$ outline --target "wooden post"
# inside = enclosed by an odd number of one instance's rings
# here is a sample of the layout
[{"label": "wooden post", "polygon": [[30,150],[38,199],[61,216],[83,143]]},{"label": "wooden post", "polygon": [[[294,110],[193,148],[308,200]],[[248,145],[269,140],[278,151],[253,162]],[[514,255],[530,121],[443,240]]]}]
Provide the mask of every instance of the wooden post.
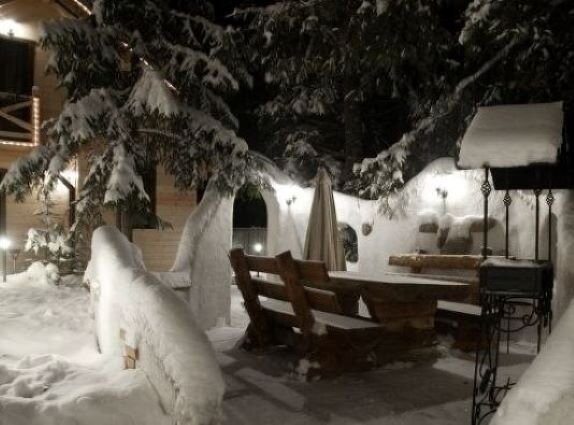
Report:
[{"label": "wooden post", "polygon": [[302,332],[306,342],[311,344],[313,326],[315,321],[308,302],[304,287],[301,283],[298,268],[289,251],[277,255],[276,257],[281,278],[285,284],[288,296],[291,302],[295,315],[297,318]]},{"label": "wooden post", "polygon": [[267,345],[270,333],[270,327],[266,319],[258,298],[257,293],[252,283],[248,265],[243,249],[239,248],[235,248],[230,251],[230,262],[235,273],[235,277],[236,283],[245,301],[245,307],[251,322],[251,328],[254,333],[253,337],[257,339],[256,344],[260,347]]}]

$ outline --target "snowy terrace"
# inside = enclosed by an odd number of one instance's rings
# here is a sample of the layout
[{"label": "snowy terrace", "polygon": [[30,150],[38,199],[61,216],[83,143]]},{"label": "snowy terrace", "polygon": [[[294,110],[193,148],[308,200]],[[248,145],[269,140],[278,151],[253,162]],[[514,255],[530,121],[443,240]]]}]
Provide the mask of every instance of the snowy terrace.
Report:
[{"label": "snowy terrace", "polygon": [[[36,273],[24,273],[10,278],[8,284],[0,286],[0,416],[3,425],[111,425],[128,424],[159,425],[173,423],[163,412],[157,395],[141,370],[124,370],[120,357],[99,354],[96,349],[91,318],[89,294],[78,278],[70,278],[60,287],[48,286],[41,270]],[[271,355],[258,356],[233,348],[248,324],[238,291],[232,287],[231,326],[214,329],[208,332],[224,375],[226,390],[223,404],[224,424],[415,424],[458,425],[467,422],[470,416],[470,395],[472,390],[473,356],[442,349],[442,357],[435,362],[422,364],[396,363],[374,372],[347,375],[335,380],[306,383],[284,371],[294,359],[281,350]],[[531,356],[515,353],[507,358],[503,372],[517,376],[531,360]]]}]

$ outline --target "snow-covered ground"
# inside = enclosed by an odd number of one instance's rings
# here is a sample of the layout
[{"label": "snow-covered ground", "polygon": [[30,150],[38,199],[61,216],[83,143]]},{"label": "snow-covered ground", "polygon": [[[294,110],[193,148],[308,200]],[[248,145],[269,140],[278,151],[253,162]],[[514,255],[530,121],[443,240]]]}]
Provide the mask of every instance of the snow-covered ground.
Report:
[{"label": "snow-covered ground", "polygon": [[[87,290],[80,285],[79,278],[66,278],[64,285],[57,287],[46,285],[33,276],[22,274],[11,278],[7,285],[0,284],[0,425],[162,425],[170,423],[159,406],[158,398],[142,372],[138,370],[123,370],[120,359],[99,355],[95,346]],[[473,367],[473,356],[443,350],[443,357],[436,362],[419,364],[399,363],[368,373],[348,374],[334,380],[305,383],[288,372],[295,358],[282,350],[259,355],[238,350],[236,345],[248,322],[237,288],[232,287],[231,326],[221,327],[208,332],[224,375],[227,387],[224,402],[224,424],[235,425],[377,424],[383,425],[458,425],[469,423]],[[518,377],[531,360],[529,355],[513,354],[504,358],[503,373]]]},{"label": "snow-covered ground", "polygon": [[0,424],[5,425],[161,425],[170,423],[160,408],[157,396],[142,372],[138,370],[123,370],[121,358],[106,357],[99,354],[96,348],[88,292],[81,284],[81,276],[66,277],[60,287],[49,285],[40,271],[33,273],[23,273],[9,277],[7,284],[0,284]]}]

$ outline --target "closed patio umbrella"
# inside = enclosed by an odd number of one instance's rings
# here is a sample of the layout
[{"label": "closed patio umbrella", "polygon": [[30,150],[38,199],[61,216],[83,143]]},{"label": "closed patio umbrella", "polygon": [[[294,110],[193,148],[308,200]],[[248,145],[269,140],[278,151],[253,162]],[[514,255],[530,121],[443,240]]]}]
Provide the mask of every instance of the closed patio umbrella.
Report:
[{"label": "closed patio umbrella", "polygon": [[316,187],[312,204],[306,236],[304,254],[305,259],[321,261],[325,262],[328,270],[335,271],[342,271],[346,270],[345,256],[342,242],[339,236],[331,179],[325,169],[320,168],[316,178]]}]

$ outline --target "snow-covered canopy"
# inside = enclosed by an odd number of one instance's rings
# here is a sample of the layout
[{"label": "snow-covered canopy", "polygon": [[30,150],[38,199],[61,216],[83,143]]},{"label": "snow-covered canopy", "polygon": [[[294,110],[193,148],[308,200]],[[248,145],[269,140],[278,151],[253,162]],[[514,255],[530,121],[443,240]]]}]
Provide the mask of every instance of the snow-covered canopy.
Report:
[{"label": "snow-covered canopy", "polygon": [[562,134],[564,117],[563,113],[562,102],[516,105],[504,105],[479,108],[466,133],[463,137],[458,166],[465,169],[480,168],[487,166],[495,168],[520,167],[538,163],[555,163],[562,140]]}]

